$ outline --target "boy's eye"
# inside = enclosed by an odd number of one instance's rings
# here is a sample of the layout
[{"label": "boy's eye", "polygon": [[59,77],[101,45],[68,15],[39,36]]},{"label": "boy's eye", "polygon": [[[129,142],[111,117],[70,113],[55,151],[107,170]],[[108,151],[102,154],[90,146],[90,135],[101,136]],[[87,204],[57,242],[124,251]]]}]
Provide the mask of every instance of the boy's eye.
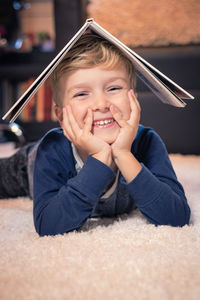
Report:
[{"label": "boy's eye", "polygon": [[87,93],[85,92],[80,92],[76,94],[72,97],[83,97],[87,95]]},{"label": "boy's eye", "polygon": [[119,90],[121,90],[123,88],[119,86],[112,86],[114,87],[110,87],[108,90],[109,92],[113,92]]}]

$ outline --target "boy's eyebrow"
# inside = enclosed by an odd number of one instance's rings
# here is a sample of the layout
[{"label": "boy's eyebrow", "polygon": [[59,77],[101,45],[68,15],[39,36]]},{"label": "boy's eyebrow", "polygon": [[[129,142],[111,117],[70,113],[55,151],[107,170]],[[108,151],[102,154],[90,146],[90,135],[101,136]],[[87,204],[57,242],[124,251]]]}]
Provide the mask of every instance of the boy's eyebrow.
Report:
[{"label": "boy's eyebrow", "polygon": [[73,91],[74,90],[83,89],[81,88],[86,88],[88,84],[89,83],[85,84],[87,83],[82,83],[72,86],[68,89],[68,93]]},{"label": "boy's eyebrow", "polygon": [[117,76],[115,77],[113,77],[108,80],[108,82],[111,82],[117,80],[121,80],[125,82],[127,82],[127,79],[123,77]]}]

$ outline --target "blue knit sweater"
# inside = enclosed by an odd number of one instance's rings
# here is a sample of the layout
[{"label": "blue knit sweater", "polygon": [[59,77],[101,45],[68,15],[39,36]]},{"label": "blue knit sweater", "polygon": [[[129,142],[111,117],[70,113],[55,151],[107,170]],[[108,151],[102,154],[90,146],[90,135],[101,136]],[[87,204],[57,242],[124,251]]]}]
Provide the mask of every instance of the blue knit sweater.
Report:
[{"label": "blue knit sweater", "polygon": [[41,141],[38,147],[35,163],[34,174],[34,222],[36,230],[41,236],[46,235],[53,235],[60,234],[81,228],[88,218],[95,215],[101,217],[107,216],[111,217],[130,212],[137,207],[149,222],[156,225],[163,225],[182,226],[189,223],[190,211],[182,186],[178,181],[168,156],[165,146],[160,138],[152,129],[140,125],[131,150],[133,154],[142,165],[142,169],[135,179],[128,184],[120,173],[119,177],[117,187],[112,195],[107,199],[101,199],[102,194],[115,177],[115,173],[108,166],[97,160],[89,156],[78,174],[75,167],[76,161],[73,155],[71,142],[63,135],[62,129],[58,128],[54,129],[47,133]]}]

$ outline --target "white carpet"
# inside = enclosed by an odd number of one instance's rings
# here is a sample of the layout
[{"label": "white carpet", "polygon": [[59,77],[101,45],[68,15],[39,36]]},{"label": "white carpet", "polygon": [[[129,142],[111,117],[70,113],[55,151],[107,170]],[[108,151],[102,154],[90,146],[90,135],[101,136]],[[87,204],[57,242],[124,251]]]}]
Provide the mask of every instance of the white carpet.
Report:
[{"label": "white carpet", "polygon": [[167,226],[156,227],[147,223],[138,211],[131,215],[123,217],[117,220],[105,219],[94,222],[88,222],[83,232],[73,232],[61,236],[40,238],[35,232],[32,215],[32,202],[27,199],[0,200],[0,299],[27,299],[98,299],[131,299],[164,299],[196,300],[200,298],[200,157],[194,156],[171,155],[171,159],[174,165],[177,174],[185,189],[192,212],[190,225],[179,228]]}]

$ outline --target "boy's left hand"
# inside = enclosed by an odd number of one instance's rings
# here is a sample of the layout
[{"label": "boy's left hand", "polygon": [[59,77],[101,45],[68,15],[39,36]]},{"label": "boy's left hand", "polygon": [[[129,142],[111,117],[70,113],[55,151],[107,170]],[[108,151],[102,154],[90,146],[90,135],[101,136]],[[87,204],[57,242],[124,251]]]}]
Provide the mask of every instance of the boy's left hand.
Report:
[{"label": "boy's left hand", "polygon": [[132,143],[136,136],[138,129],[140,118],[140,106],[138,101],[132,89],[128,93],[130,104],[131,111],[129,120],[124,120],[118,108],[113,105],[112,105],[110,109],[113,116],[116,121],[120,127],[120,131],[118,136],[114,143],[111,145],[113,158],[115,159],[116,158],[120,156],[118,155],[124,154],[128,152],[130,152]]}]

